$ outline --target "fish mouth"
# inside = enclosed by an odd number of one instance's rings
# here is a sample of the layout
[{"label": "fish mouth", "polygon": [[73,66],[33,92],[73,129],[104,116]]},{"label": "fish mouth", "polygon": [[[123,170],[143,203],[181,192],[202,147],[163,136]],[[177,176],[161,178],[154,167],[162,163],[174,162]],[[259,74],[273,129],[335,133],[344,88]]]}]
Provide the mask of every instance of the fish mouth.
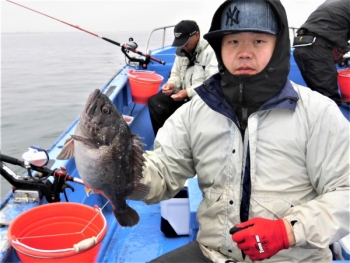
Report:
[{"label": "fish mouth", "polygon": [[85,107],[86,111],[85,112],[89,117],[93,116],[97,106],[97,103],[100,98],[102,94],[100,90],[99,89],[95,89],[93,93],[91,93]]},{"label": "fish mouth", "polygon": [[87,137],[96,140],[105,145],[110,143],[113,139],[118,127],[121,115],[117,110],[109,98],[98,89],[95,89],[90,95],[80,116],[79,126],[82,133]]},{"label": "fish mouth", "polygon": [[100,99],[102,94],[100,90],[99,89],[95,89],[90,95],[85,105],[85,110],[82,112],[80,120],[84,128],[82,130],[86,136],[90,137],[92,131],[95,134],[101,131],[101,127],[98,127],[97,123],[94,123],[93,120],[95,116],[95,112],[98,104],[99,99]]}]

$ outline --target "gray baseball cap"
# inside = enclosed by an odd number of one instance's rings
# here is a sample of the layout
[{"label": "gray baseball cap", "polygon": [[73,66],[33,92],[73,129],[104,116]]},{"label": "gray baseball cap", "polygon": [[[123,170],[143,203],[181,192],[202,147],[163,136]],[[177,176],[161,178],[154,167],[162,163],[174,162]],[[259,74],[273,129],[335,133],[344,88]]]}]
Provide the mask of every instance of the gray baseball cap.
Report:
[{"label": "gray baseball cap", "polygon": [[203,36],[208,41],[216,38],[220,38],[228,34],[243,32],[254,32],[272,34],[277,34],[279,30],[276,16],[269,3],[264,0],[227,0],[218,8],[213,17],[211,27],[208,33]]}]

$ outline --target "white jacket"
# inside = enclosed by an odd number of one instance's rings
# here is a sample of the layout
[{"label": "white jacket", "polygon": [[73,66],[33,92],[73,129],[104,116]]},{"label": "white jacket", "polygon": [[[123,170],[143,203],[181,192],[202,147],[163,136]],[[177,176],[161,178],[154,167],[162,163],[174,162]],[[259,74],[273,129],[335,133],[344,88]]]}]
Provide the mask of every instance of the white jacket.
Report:
[{"label": "white jacket", "polygon": [[[290,221],[297,220],[293,228],[296,240],[296,246],[281,251],[263,262],[331,262],[331,254],[328,245],[349,234],[350,211],[349,162],[349,123],[333,101],[307,88],[288,82],[289,88],[296,95],[294,99],[289,96],[279,98],[277,106],[268,107],[249,116],[244,143],[237,125],[227,115],[224,108],[212,95],[221,96],[219,90],[212,89],[213,83],[207,84],[208,95],[201,86],[197,91],[198,95],[177,110],[165,123],[157,134],[154,151],[144,154],[146,159],[142,182],[151,186],[151,192],[144,202],[154,203],[173,197],[184,185],[186,180],[197,174],[199,186],[203,194],[203,199],[198,208],[197,217],[200,226],[197,238],[205,255],[214,262],[224,262],[230,258],[239,262],[243,261],[241,252],[232,240],[229,230],[240,221],[240,206],[242,190],[242,172],[244,168],[248,142],[250,148],[251,192],[249,218],[260,217],[271,219],[284,218]],[[294,103],[294,109],[290,109],[288,105]],[[208,96],[207,103],[201,98]],[[245,262],[251,262],[248,256]]]},{"label": "white jacket", "polygon": [[197,54],[196,60],[194,66],[188,68],[189,58],[176,55],[173,66],[171,70],[171,74],[169,79],[168,79],[167,83],[173,83],[175,86],[174,94],[183,89],[187,90],[188,97],[191,98],[196,94],[194,88],[199,86],[207,79],[214,74],[218,72],[218,65],[215,54],[212,48],[205,39],[200,39],[195,50]]}]

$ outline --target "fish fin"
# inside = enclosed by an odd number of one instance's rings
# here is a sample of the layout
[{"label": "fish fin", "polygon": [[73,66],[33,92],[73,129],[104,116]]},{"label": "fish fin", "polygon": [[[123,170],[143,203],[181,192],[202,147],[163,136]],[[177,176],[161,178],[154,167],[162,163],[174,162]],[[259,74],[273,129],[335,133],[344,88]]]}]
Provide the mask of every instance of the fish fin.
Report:
[{"label": "fish fin", "polygon": [[143,156],[141,155],[139,156],[135,156],[135,158],[134,159],[136,164],[142,167],[145,160]]},{"label": "fish fin", "polygon": [[64,146],[59,154],[56,158],[58,160],[64,160],[69,159],[73,157],[74,157],[74,142],[73,138],[68,138],[65,142]]},{"label": "fish fin", "polygon": [[142,147],[142,146],[146,145],[140,141],[140,137],[137,135],[132,134],[133,146],[134,158],[133,177],[135,182],[138,182],[143,178],[142,173],[142,169],[145,159],[143,156],[144,151]]},{"label": "fish fin", "polygon": [[98,141],[96,141],[89,139],[74,135],[71,135],[71,137],[75,140],[79,141],[85,144],[86,145],[90,146],[90,147],[98,149],[99,147],[99,145]]},{"label": "fish fin", "polygon": [[141,200],[145,198],[149,193],[151,188],[150,187],[150,186],[140,183],[134,183],[133,191],[132,192],[127,198],[131,200]]},{"label": "fish fin", "polygon": [[139,221],[140,218],[137,212],[132,208],[126,204],[126,209],[124,210],[114,210],[114,214],[119,224],[124,227],[130,227],[136,225]]}]

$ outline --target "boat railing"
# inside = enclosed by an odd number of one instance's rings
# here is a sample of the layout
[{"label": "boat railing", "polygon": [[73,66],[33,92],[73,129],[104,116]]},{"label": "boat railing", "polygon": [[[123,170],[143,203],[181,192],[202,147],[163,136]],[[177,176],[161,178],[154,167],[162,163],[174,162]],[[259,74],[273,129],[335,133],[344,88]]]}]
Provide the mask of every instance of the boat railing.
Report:
[{"label": "boat railing", "polygon": [[[175,27],[175,25],[169,25],[171,26],[166,26],[153,29],[150,33],[147,40],[146,51],[147,54],[149,51],[149,44],[151,39],[154,32],[161,30],[163,30],[163,35],[161,40],[162,42],[160,47],[163,48],[164,48],[165,44],[166,34],[167,29]],[[297,35],[297,33],[298,27],[290,26],[289,29],[293,37],[296,37]]]},{"label": "boat railing", "polygon": [[[146,51],[147,54],[149,51],[149,44],[152,36],[154,32],[161,30],[163,30],[162,42],[160,47],[163,48],[164,48],[165,44],[166,34],[167,29],[175,27],[175,25],[169,25],[171,26],[166,26],[153,29],[150,33],[147,40]],[[291,32],[293,37],[296,37],[297,35],[297,33],[298,27],[296,27],[290,26],[289,29]]]},{"label": "boat railing", "polygon": [[146,48],[146,53],[150,52],[149,51],[149,46],[150,40],[152,36],[153,33],[160,30],[163,30],[163,34],[162,39],[161,48],[164,48],[165,42],[166,33],[167,29],[175,27],[175,25],[171,25],[167,26],[156,28],[152,30],[148,37]]},{"label": "boat railing", "polygon": [[289,30],[293,31],[292,32],[293,37],[296,37],[297,35],[297,30],[300,28],[291,26],[290,25]]}]

